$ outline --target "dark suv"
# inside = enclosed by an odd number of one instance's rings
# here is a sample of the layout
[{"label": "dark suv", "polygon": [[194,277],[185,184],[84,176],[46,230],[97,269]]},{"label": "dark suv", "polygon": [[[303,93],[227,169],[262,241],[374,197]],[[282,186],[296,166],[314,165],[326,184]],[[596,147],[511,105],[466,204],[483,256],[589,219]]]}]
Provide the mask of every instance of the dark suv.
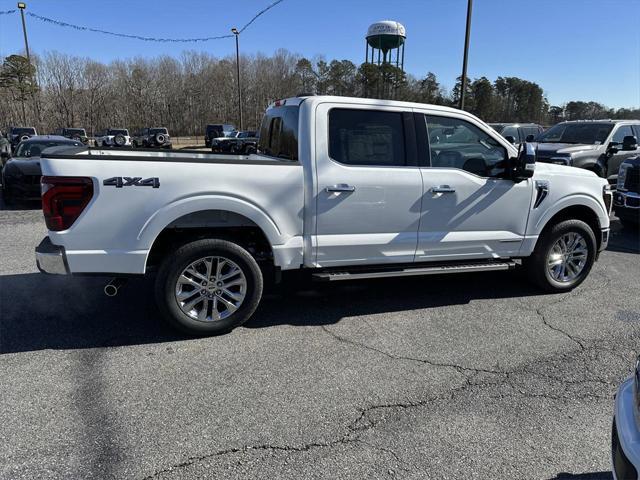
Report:
[{"label": "dark suv", "polygon": [[162,148],[171,149],[172,145],[171,138],[166,127],[154,127],[152,128],[144,128],[134,134],[132,140],[132,146],[140,148]]},{"label": "dark suv", "polygon": [[205,134],[204,138],[206,147],[212,147],[212,140],[216,138],[229,137],[233,132],[237,132],[235,126],[231,124],[208,124],[205,129]]},{"label": "dark suv", "polygon": [[57,128],[53,134],[54,135],[62,136],[71,139],[81,142],[86,145],[89,140],[87,136],[85,128]]},{"label": "dark suv", "polygon": [[613,197],[614,210],[616,215],[625,226],[636,228],[640,225],[640,156],[626,159],[621,165],[617,179],[617,189]]},{"label": "dark suv", "polygon": [[535,138],[545,130],[541,125],[530,123],[489,123],[489,125],[511,143],[517,146],[526,141],[530,142],[535,141]]},{"label": "dark suv", "polygon": [[610,183],[615,184],[620,165],[625,160],[640,153],[637,140],[640,136],[640,120],[594,120],[592,121],[572,121],[559,123],[541,134],[537,138],[537,154],[536,161],[577,167],[589,170],[604,178],[608,178]]},{"label": "dark suv", "polygon": [[12,152],[15,150],[20,142],[29,138],[37,135],[36,129],[32,127],[9,127],[7,135],[7,139],[10,143]]}]

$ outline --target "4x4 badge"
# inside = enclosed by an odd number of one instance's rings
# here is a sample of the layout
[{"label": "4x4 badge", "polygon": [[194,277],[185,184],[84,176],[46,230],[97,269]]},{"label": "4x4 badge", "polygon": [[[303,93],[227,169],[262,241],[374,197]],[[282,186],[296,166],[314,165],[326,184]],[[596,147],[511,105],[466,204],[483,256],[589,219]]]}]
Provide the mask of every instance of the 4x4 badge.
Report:
[{"label": "4x4 badge", "polygon": [[159,188],[160,182],[158,177],[152,177],[144,179],[141,177],[111,177],[103,181],[103,186],[114,186],[118,188],[133,186],[150,187],[155,188]]}]

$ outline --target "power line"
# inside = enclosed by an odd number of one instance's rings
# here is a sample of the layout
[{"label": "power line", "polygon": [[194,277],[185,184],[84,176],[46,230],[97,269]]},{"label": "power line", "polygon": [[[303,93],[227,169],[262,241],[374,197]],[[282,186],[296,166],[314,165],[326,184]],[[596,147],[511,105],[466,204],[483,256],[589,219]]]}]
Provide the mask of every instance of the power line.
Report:
[{"label": "power line", "polygon": [[17,11],[14,9],[12,10],[4,11],[0,11],[0,15],[7,15],[15,13]]},{"label": "power line", "polygon": [[[62,21],[43,16],[30,12],[26,12],[27,15],[43,22],[53,24],[61,27],[70,28],[81,31],[85,31],[104,34],[117,37],[133,39],[151,42],[162,42],[189,43],[204,42],[228,38],[231,38],[235,35],[229,34],[209,37],[191,38],[173,38],[151,37],[113,32],[91,27],[72,24]],[[259,17],[285,0],[276,0],[253,16],[238,32],[242,32],[254,22]],[[7,13],[14,13],[15,9],[7,12],[0,12],[0,14]]]}]

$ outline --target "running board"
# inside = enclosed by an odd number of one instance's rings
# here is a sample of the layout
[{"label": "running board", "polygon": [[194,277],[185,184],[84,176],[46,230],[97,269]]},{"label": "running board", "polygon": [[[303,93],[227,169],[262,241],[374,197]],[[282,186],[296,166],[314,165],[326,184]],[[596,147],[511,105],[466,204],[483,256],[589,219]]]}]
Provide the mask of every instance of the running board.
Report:
[{"label": "running board", "polygon": [[500,261],[481,263],[463,263],[433,266],[412,267],[392,270],[381,270],[375,271],[371,270],[347,271],[326,271],[313,274],[312,278],[317,281],[329,281],[352,280],[392,277],[397,277],[427,275],[476,272],[485,271],[494,271],[509,270],[515,268],[518,264],[514,261],[510,260],[508,261]]}]

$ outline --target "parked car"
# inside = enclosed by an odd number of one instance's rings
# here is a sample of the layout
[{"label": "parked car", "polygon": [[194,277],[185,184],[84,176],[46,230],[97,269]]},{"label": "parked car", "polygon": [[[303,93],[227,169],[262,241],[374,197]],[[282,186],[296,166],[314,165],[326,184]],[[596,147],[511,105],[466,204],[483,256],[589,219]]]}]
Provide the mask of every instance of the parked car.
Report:
[{"label": "parked car", "polygon": [[640,357],[636,360],[635,369],[633,375],[621,385],[615,397],[614,416],[612,428],[612,461],[614,478],[618,480],[639,480],[640,464]]},{"label": "parked car", "polygon": [[242,131],[233,133],[229,137],[216,138],[212,140],[212,151],[215,153],[250,154],[256,152],[258,140],[256,131]]},{"label": "parked car", "polygon": [[490,123],[488,124],[504,137],[511,143],[518,146],[526,141],[533,142],[538,135],[544,131],[544,128],[540,125],[532,123]]},{"label": "parked car", "polygon": [[41,175],[40,156],[43,150],[47,148],[64,145],[72,147],[83,146],[81,142],[60,136],[46,135],[42,136],[34,136],[20,142],[13,156],[7,162],[2,171],[2,194],[4,202],[8,205],[17,201],[40,200],[41,191],[40,182]]},{"label": "parked car", "polygon": [[57,128],[53,135],[59,135],[71,139],[82,142],[84,144],[88,144],[89,140],[84,128]]},{"label": "parked car", "polygon": [[[536,164],[534,147],[528,143],[520,152],[497,132],[467,112],[441,106],[358,98],[315,96],[280,100],[268,108],[261,124],[257,154],[240,162],[212,153],[127,151],[117,156],[58,151],[43,158],[43,210],[49,233],[36,250],[37,263],[43,272],[65,274],[104,274],[115,278],[104,293],[115,294],[127,275],[143,275],[158,266],[155,291],[161,313],[172,325],[191,334],[205,335],[226,332],[251,318],[260,300],[265,282],[276,282],[281,272],[300,271],[320,282],[463,272],[510,270],[522,264],[531,280],[547,292],[565,292],[579,286],[608,242],[611,195],[607,181],[583,170],[550,164]],[[431,131],[451,130],[454,134],[429,141]],[[91,161],[69,161],[77,157]]]},{"label": "parked car", "polygon": [[624,226],[637,229],[640,225],[640,156],[627,158],[620,166],[619,173],[617,179],[617,189],[613,197],[615,214]]},{"label": "parked car", "polygon": [[11,155],[11,146],[9,142],[0,130],[0,174],[4,165],[8,160]]},{"label": "parked car", "polygon": [[120,129],[108,128],[96,134],[94,141],[96,147],[120,147],[131,146],[131,138],[127,129]]},{"label": "parked car", "polygon": [[216,138],[226,137],[237,131],[235,127],[231,124],[208,124],[205,129],[205,133],[204,138],[206,147],[212,147],[212,140]]},{"label": "parked car", "polygon": [[37,135],[36,129],[32,127],[11,127],[8,129],[7,138],[11,146],[11,151],[14,152],[20,142],[29,138],[33,136]]},{"label": "parked car", "polygon": [[159,148],[172,149],[172,143],[167,128],[161,127],[155,127],[153,128],[144,128],[133,135],[132,141],[133,147],[152,148]]},{"label": "parked car", "polygon": [[611,184],[615,184],[620,165],[626,159],[639,153],[637,138],[640,137],[640,120],[596,120],[592,121],[570,121],[557,124],[539,135],[537,139],[537,161],[577,167],[589,170],[601,177],[608,178]]}]

